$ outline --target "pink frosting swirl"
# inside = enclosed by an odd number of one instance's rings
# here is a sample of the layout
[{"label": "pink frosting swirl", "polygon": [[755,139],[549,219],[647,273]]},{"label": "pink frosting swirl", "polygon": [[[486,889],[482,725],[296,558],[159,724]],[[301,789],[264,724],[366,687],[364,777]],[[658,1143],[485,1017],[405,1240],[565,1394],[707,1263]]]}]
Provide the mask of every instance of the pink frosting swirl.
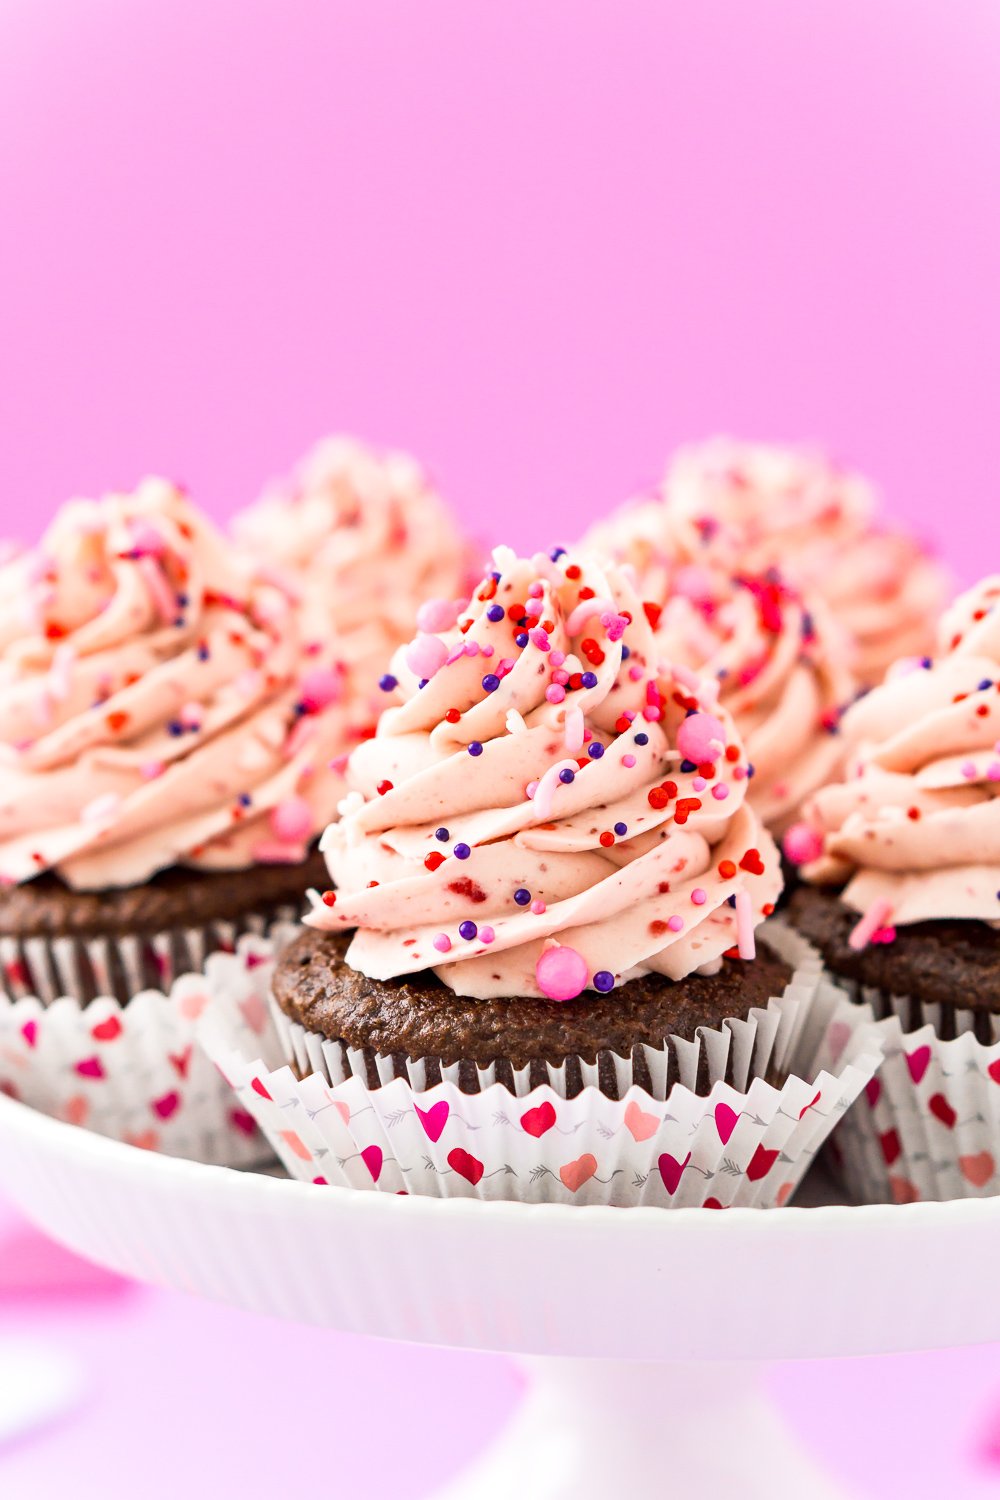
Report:
[{"label": "pink frosting swirl", "polygon": [[950,589],[948,572],[911,535],[881,519],[877,493],[865,477],[838,467],[815,449],[740,443],[724,437],[679,450],[659,491],[653,498],[630,502],[588,536],[584,545],[615,549],[653,575],[645,590],[655,585],[657,564],[664,556],[678,562],[713,562],[725,570],[762,573],[775,566],[808,595],[822,599],[845,629],[852,644],[851,668],[862,685],[879,683],[889,665],[901,656],[921,654],[932,647],[933,625]]},{"label": "pink frosting swirl", "polygon": [[151,478],[130,494],[62,506],[38,547],[0,569],[0,880],[14,884],[50,868],[81,889],[133,885],[172,863],[239,869],[260,861],[298,861],[334,809],[344,783],[329,761],[346,748],[342,673],[320,653],[306,656],[299,614],[280,590],[255,578],[232,554],[232,547],[178,489]]},{"label": "pink frosting swirl", "polygon": [[822,790],[807,808],[808,824],[821,842],[819,856],[806,866],[805,875],[814,881],[847,882],[842,898],[859,912],[877,911],[882,927],[951,917],[1000,922],[1000,576],[993,576],[963,595],[943,617],[939,631],[943,652],[935,661],[900,663],[883,684],[857,703],[844,719],[844,732],[853,749],[850,779]]},{"label": "pink frosting swirl", "polygon": [[352,755],[342,821],[328,829],[323,842],[336,891],[316,896],[308,921],[324,929],[357,928],[347,958],[360,972],[382,980],[431,968],[458,993],[477,997],[531,995],[566,1000],[586,987],[604,991],[641,973],[658,972],[674,979],[714,966],[735,945],[752,957],[752,928],[770,912],[781,886],[776,849],[746,800],[747,761],[728,712],[719,706],[717,687],[682,669],[658,671],[653,633],[628,578],[583,554],[523,559],[502,547],[456,628],[422,636],[393,665],[404,701],[384,714],[376,736]]},{"label": "pink frosting swirl", "polygon": [[397,646],[409,638],[419,603],[430,598],[465,601],[474,580],[468,545],[418,461],[403,452],[378,452],[350,438],[335,435],[320,442],[299,462],[291,477],[275,486],[233,520],[234,536],[259,560],[275,570],[280,582],[302,596],[313,634],[334,640],[337,656],[352,667],[356,690],[374,691],[380,672]]}]

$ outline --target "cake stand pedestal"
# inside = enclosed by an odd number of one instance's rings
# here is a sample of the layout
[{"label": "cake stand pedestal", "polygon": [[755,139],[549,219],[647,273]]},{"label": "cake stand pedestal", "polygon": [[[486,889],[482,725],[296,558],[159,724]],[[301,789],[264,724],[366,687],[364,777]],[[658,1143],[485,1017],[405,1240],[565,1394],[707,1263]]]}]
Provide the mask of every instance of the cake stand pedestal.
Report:
[{"label": "cake stand pedestal", "polygon": [[856,1208],[830,1202],[769,1212],[637,1209],[443,1200],[323,1187],[154,1156],[65,1125],[0,1096],[0,1185],[32,1221],[74,1250],[120,1273],[268,1314],[377,1336],[529,1355],[530,1391],[506,1432],[475,1468],[443,1491],[448,1500],[507,1500],[515,1492],[539,1500],[635,1494],[829,1499],[838,1493],[786,1430],[756,1380],[761,1362],[945,1347],[1000,1339],[1000,1299],[983,1298],[1000,1256],[1000,1199]]}]

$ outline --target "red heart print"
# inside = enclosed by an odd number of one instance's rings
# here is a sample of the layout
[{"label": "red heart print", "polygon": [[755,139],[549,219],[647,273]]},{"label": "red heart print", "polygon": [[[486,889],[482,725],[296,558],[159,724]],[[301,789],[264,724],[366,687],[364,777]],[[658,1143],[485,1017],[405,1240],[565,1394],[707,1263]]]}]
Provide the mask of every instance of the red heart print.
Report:
[{"label": "red heart print", "polygon": [[801,1120],[807,1112],[819,1102],[822,1096],[821,1091],[816,1093],[812,1100],[805,1106],[801,1110],[799,1114],[799,1119]]},{"label": "red heart print", "polygon": [[739,1114],[727,1104],[721,1102],[715,1106],[714,1113],[715,1121],[722,1145],[727,1144],[739,1120]]},{"label": "red heart print", "polygon": [[692,1158],[690,1151],[681,1163],[669,1153],[664,1153],[659,1156],[657,1165],[664,1187],[669,1195],[673,1196],[679,1186],[683,1172]]},{"label": "red heart print", "polygon": [[83,1125],[89,1113],[89,1103],[83,1096],[73,1096],[66,1102],[64,1114],[66,1119],[69,1123],[79,1126]]},{"label": "red heart print", "polygon": [[890,1175],[889,1179],[890,1189],[894,1203],[900,1205],[919,1201],[920,1195],[918,1188],[908,1179],[895,1175]]},{"label": "red heart print", "polygon": [[453,1171],[465,1179],[474,1186],[478,1185],[484,1174],[484,1164],[462,1148],[456,1147],[449,1152],[447,1162]]},{"label": "red heart print", "polygon": [[979,1153],[964,1155],[959,1158],[959,1165],[963,1176],[971,1184],[976,1187],[983,1187],[995,1173],[995,1164],[994,1159],[990,1152],[984,1150]]},{"label": "red heart print", "polygon": [[112,1042],[122,1033],[122,1024],[118,1015],[112,1014],[92,1028],[91,1033],[95,1040],[102,1042]]},{"label": "red heart print", "polygon": [[37,1038],[38,1024],[36,1020],[32,1019],[24,1023],[21,1029],[21,1033],[29,1047],[33,1048],[36,1046]]},{"label": "red heart print", "polygon": [[709,1197],[704,1202],[703,1207],[709,1209],[722,1210],[724,1206],[721,1201],[714,1197]]},{"label": "red heart print", "polygon": [[142,1132],[126,1135],[125,1139],[128,1144],[140,1150],[155,1151],[159,1143],[158,1133],[152,1128]]},{"label": "red heart print", "polygon": [[544,1101],[539,1105],[526,1111],[521,1117],[521,1124],[526,1133],[538,1139],[556,1124],[556,1110],[550,1101]]},{"label": "red heart print", "polygon": [[895,1129],[891,1129],[878,1137],[883,1156],[887,1166],[892,1166],[901,1154],[901,1144],[899,1136]]},{"label": "red heart print", "polygon": [[282,1130],[280,1136],[292,1153],[300,1159],[306,1161],[312,1161],[312,1153],[295,1130]]},{"label": "red heart print", "polygon": [[230,1113],[229,1119],[232,1126],[238,1131],[248,1137],[254,1134],[256,1127],[253,1116],[244,1110],[234,1108]]},{"label": "red heart print", "polygon": [[937,1093],[928,1100],[928,1108],[933,1115],[950,1130],[954,1128],[957,1120],[957,1113],[943,1093]]},{"label": "red heart print", "polygon": [[878,1077],[874,1077],[865,1085],[865,1091],[869,1106],[873,1109],[876,1107],[881,1094],[881,1081]]},{"label": "red heart print", "polygon": [[795,1183],[787,1181],[781,1184],[775,1196],[775,1206],[780,1208],[786,1204],[794,1189]]},{"label": "red heart print", "polygon": [[989,1076],[995,1083],[1000,1084],[1000,1057],[988,1066],[987,1071]]},{"label": "red heart print", "polygon": [[596,1174],[598,1167],[597,1159],[590,1153],[586,1153],[559,1168],[559,1176],[564,1185],[570,1192],[575,1193]]},{"label": "red heart print", "polygon": [[756,1181],[762,1179],[771,1169],[780,1154],[778,1149],[765,1148],[759,1143],[746,1169],[746,1175],[749,1181]]},{"label": "red heart print", "polygon": [[177,1111],[181,1103],[180,1095],[176,1091],[172,1091],[151,1102],[151,1107],[158,1117],[164,1120],[170,1119]]},{"label": "red heart print", "polygon": [[246,956],[246,969],[251,970],[269,962],[269,955],[265,953],[258,953],[250,951]]},{"label": "red heart print", "polygon": [[93,1057],[76,1063],[75,1070],[79,1076],[91,1079],[102,1079],[106,1076],[103,1066],[98,1057]]},{"label": "red heart print", "polygon": [[624,1124],[636,1142],[642,1142],[649,1139],[656,1134],[661,1122],[656,1115],[643,1111],[637,1102],[633,1100],[628,1104],[624,1113]]},{"label": "red heart print", "polygon": [[373,1181],[377,1183],[381,1174],[384,1159],[382,1149],[377,1145],[370,1145],[362,1150],[360,1154],[372,1177]]},{"label": "red heart print", "polygon": [[176,1054],[168,1054],[169,1060],[178,1074],[182,1079],[186,1080],[193,1050],[192,1046],[188,1046],[182,1053]]},{"label": "red heart print", "polygon": [[271,1100],[272,1097],[261,1080],[255,1077],[250,1084],[253,1091],[266,1100]]},{"label": "red heart print", "polygon": [[442,1135],[450,1113],[449,1103],[445,1100],[439,1100],[427,1112],[414,1105],[415,1112],[421,1123],[428,1137],[432,1142],[437,1143]]},{"label": "red heart print", "polygon": [[931,1059],[931,1047],[926,1044],[916,1049],[913,1053],[906,1054],[906,1060],[913,1083],[918,1086],[925,1074]]}]

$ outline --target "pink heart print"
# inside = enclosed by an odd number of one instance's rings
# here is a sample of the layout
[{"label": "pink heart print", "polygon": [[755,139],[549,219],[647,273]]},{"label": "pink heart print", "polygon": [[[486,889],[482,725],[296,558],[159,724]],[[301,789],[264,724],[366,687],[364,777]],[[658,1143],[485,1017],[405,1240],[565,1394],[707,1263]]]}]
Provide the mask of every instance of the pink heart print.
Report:
[{"label": "pink heart print", "polygon": [[998,1059],[989,1064],[987,1070],[989,1076],[993,1082],[1000,1084],[1000,1057]]},{"label": "pink heart print", "polygon": [[295,1130],[282,1130],[280,1135],[292,1153],[301,1160],[312,1161],[312,1153]]},{"label": "pink heart print", "polygon": [[990,1152],[984,1150],[979,1153],[964,1155],[959,1158],[959,1164],[963,1177],[972,1185],[976,1187],[983,1187],[995,1173],[995,1164],[994,1159]]},{"label": "pink heart print", "polygon": [[714,1113],[716,1126],[723,1145],[727,1144],[739,1120],[739,1113],[726,1103],[718,1103],[715,1108]]},{"label": "pink heart print", "polygon": [[440,1139],[450,1114],[450,1107],[447,1101],[441,1099],[426,1111],[415,1105],[414,1109],[428,1137],[433,1143],[437,1143]]},{"label": "pink heart print", "polygon": [[95,1040],[103,1042],[110,1042],[118,1038],[122,1031],[122,1024],[120,1018],[113,1013],[102,1022],[97,1024],[92,1028],[91,1033]]},{"label": "pink heart print", "polygon": [[176,1091],[172,1091],[151,1102],[151,1107],[156,1115],[163,1120],[168,1120],[177,1112],[181,1103],[181,1097]]},{"label": "pink heart print", "polygon": [[101,1061],[96,1056],[81,1061],[76,1064],[75,1069],[78,1075],[85,1078],[99,1080],[105,1078],[105,1072]]},{"label": "pink heart print", "polygon": [[377,1183],[381,1174],[384,1160],[381,1148],[377,1145],[370,1145],[362,1150],[360,1154],[372,1177],[373,1181]]},{"label": "pink heart print", "polygon": [[244,1110],[234,1108],[230,1113],[230,1122],[235,1130],[246,1136],[253,1136],[256,1126],[253,1116]]},{"label": "pink heart print", "polygon": [[644,1111],[634,1099],[626,1107],[623,1118],[625,1126],[636,1142],[640,1143],[649,1139],[655,1135],[661,1124],[659,1117]]},{"label": "pink heart print", "polygon": [[658,1160],[658,1169],[666,1191],[672,1197],[675,1193],[680,1183],[683,1172],[691,1160],[691,1153],[689,1152],[683,1161],[679,1161],[669,1153],[662,1153]]},{"label": "pink heart print", "polygon": [[597,1159],[590,1153],[586,1153],[559,1168],[559,1176],[565,1187],[571,1192],[575,1193],[596,1174],[598,1167]]},{"label": "pink heart print", "polygon": [[21,1026],[21,1033],[29,1047],[34,1048],[37,1042],[38,1022],[34,1019],[30,1019]]},{"label": "pink heart print", "polygon": [[931,1049],[929,1045],[924,1044],[911,1053],[906,1054],[907,1065],[914,1085],[919,1085],[925,1075],[931,1059]]},{"label": "pink heart print", "polygon": [[521,1124],[526,1133],[538,1139],[556,1124],[556,1110],[550,1101],[544,1101],[537,1106],[526,1111],[521,1117]]}]

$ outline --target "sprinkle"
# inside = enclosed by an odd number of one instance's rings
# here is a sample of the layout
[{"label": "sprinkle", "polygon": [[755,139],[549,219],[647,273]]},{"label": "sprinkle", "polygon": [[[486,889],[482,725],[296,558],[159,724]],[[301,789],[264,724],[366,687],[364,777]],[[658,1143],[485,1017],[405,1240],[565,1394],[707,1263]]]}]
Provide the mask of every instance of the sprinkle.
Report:
[{"label": "sprinkle", "polygon": [[635,735],[634,740],[635,744],[639,746],[645,746],[649,741],[649,737],[645,732],[640,732]]},{"label": "sprinkle", "polygon": [[455,857],[460,860],[464,860],[469,858],[471,853],[471,849],[469,845],[460,842],[455,845],[453,852]]},{"label": "sprinkle", "polygon": [[706,789],[707,783],[704,777],[699,775],[693,778],[692,783],[692,790],[696,792],[701,792]]},{"label": "sprinkle", "polygon": [[670,931],[675,932],[679,932],[683,930],[684,924],[683,920],[680,916],[675,914],[667,919],[667,926]]},{"label": "sprinkle", "polygon": [[782,849],[786,857],[795,866],[811,863],[821,857],[823,850],[823,839],[821,833],[806,822],[799,821],[788,828],[782,841]]},{"label": "sprinkle", "polygon": [[721,801],[726,800],[730,794],[728,785],[722,783],[718,783],[712,789],[712,795],[716,800]]},{"label": "sprinkle", "polygon": [[139,558],[136,565],[143,579],[152,601],[162,620],[169,623],[175,620],[177,609],[177,600],[167,581],[161,566],[153,556],[146,555]]},{"label": "sprinkle", "polygon": [[[343,677],[331,668],[313,668],[303,677],[300,687],[299,697],[306,713],[318,713],[343,697]],[[391,681],[392,687],[396,686],[396,678],[387,679],[383,678],[382,682]]]},{"label": "sprinkle", "polygon": [[469,941],[475,939],[478,933],[478,928],[476,923],[470,920],[464,920],[459,927],[459,934],[464,940]]},{"label": "sprinkle", "polygon": [[719,862],[718,869],[721,878],[728,881],[735,877],[737,868],[733,861],[726,859]]},{"label": "sprinkle", "polygon": [[393,789],[393,782],[384,779],[378,783],[376,788],[378,795],[383,796],[385,795]]},{"label": "sprinkle", "polygon": [[535,974],[539,990],[549,999],[558,1002],[564,1002],[577,997],[587,985],[588,967],[582,955],[573,948],[556,944],[543,950],[536,963]]},{"label": "sprinkle", "polygon": [[546,906],[545,902],[539,899],[535,899],[531,904],[530,909],[534,915],[540,915],[544,914],[546,910]]},{"label": "sprinkle", "polygon": [[585,720],[582,710],[577,706],[571,706],[566,711],[564,726],[564,744],[567,751],[574,754],[582,748],[584,741]]},{"label": "sprinkle", "polygon": [[575,779],[575,772],[569,768],[565,768],[559,772],[559,781],[564,784],[572,784]]},{"label": "sprinkle", "polygon": [[739,956],[742,960],[754,960],[756,951],[751,900],[748,891],[742,890],[736,894],[735,901],[737,928],[737,944]]},{"label": "sprinkle", "polygon": [[554,683],[546,689],[545,696],[547,701],[553,704],[557,704],[563,702],[566,695],[564,686]]},{"label": "sprinkle", "polygon": [[487,673],[482,680],[482,687],[487,693],[491,693],[497,690],[500,685],[500,679],[495,673]]},{"label": "sprinkle", "polygon": [[314,821],[312,811],[308,802],[300,796],[293,795],[280,800],[270,813],[270,825],[276,837],[283,842],[300,844],[306,842],[314,833]]},{"label": "sprinkle", "polygon": [[529,639],[528,633],[523,631],[515,634],[515,644],[520,648],[527,646]]},{"label": "sprinkle", "polygon": [[603,757],[605,750],[604,744],[594,740],[587,748],[587,753],[590,758],[597,761]]},{"label": "sprinkle", "polygon": [[327,890],[322,893],[322,902],[329,907],[333,907],[336,903],[336,892],[333,890]]},{"label": "sprinkle", "polygon": [[495,930],[490,926],[486,925],[479,929],[479,935],[480,941],[486,944],[492,943],[495,938]]},{"label": "sprinkle", "polygon": [[430,680],[444,665],[449,654],[447,645],[439,636],[431,634],[418,634],[414,641],[407,647],[404,656],[407,666],[419,679]]},{"label": "sprinkle", "polygon": [[604,970],[600,970],[595,973],[593,977],[593,987],[598,991],[605,994],[614,988],[615,982],[614,976],[610,971]]},{"label": "sprinkle", "polygon": [[691,899],[693,903],[699,906],[705,904],[707,897],[706,891],[702,888],[695,888],[691,894]]},{"label": "sprinkle", "polygon": [[144,780],[153,780],[164,774],[166,767],[165,761],[149,761],[144,763],[140,767],[140,773]]},{"label": "sprinkle", "polygon": [[553,668],[562,668],[566,660],[565,653],[557,649],[552,649],[550,656],[550,663]]},{"label": "sprinkle", "polygon": [[528,633],[530,642],[538,649],[544,652],[550,651],[550,645],[547,632],[540,626],[531,629]]},{"label": "sprinkle", "polygon": [[622,756],[622,763],[625,768],[632,769],[636,764],[636,757],[630,753],[628,753]]},{"label": "sprinkle", "polygon": [[530,903],[531,899],[531,892],[527,889],[522,887],[515,890],[513,894],[514,901],[519,905],[526,905]]},{"label": "sprinkle", "polygon": [[974,762],[970,761],[965,761],[961,767],[961,773],[964,778],[970,780],[975,779],[978,773]]},{"label": "sprinkle", "polygon": [[440,599],[426,601],[418,610],[416,622],[419,630],[426,633],[435,633],[453,628],[464,606],[463,602]]},{"label": "sprinkle", "polygon": [[442,953],[446,953],[450,951],[452,944],[450,938],[445,933],[439,933],[433,940],[432,946],[438,951]]},{"label": "sprinkle", "polygon": [[587,671],[581,674],[581,683],[582,687],[589,690],[595,688],[598,682],[598,678],[596,674],[590,671]]},{"label": "sprinkle", "polygon": [[850,948],[855,951],[862,951],[867,945],[876,931],[889,925],[889,919],[892,913],[892,902],[887,898],[878,898],[869,908],[852,930],[847,940]]},{"label": "sprinkle", "polygon": [[554,791],[561,778],[561,772],[567,769],[575,773],[576,767],[575,761],[571,762],[562,761],[550,766],[540,778],[532,796],[536,816],[543,821],[548,818],[551,810]]},{"label": "sprinkle", "polygon": [[986,770],[986,778],[991,781],[1000,781],[1000,761],[990,763]]},{"label": "sprinkle", "polygon": [[483,745],[477,741],[471,741],[467,747],[469,755],[476,757],[480,756],[483,752]]},{"label": "sprinkle", "polygon": [[614,824],[614,833],[620,837],[624,837],[627,833],[627,825],[623,822],[619,821]]},{"label": "sprinkle", "polygon": [[614,834],[610,831],[603,831],[599,837],[599,843],[604,847],[612,847],[615,841]]},{"label": "sprinkle", "polygon": [[447,842],[450,836],[449,830],[445,827],[440,827],[435,830],[435,838],[442,842]]},{"label": "sprinkle", "polygon": [[433,873],[444,863],[445,857],[440,851],[433,850],[425,856],[424,864],[430,873]]},{"label": "sprinkle", "polygon": [[497,604],[493,604],[486,610],[487,619],[494,623],[498,623],[504,619],[505,611],[502,605]]}]

